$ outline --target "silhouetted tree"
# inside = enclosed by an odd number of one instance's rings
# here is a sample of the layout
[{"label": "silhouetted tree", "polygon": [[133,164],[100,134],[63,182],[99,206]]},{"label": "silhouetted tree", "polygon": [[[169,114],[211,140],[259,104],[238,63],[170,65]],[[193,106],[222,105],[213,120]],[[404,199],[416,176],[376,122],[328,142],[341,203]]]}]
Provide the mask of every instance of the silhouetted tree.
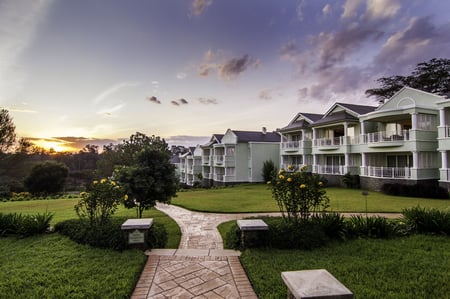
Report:
[{"label": "silhouetted tree", "polygon": [[388,77],[383,77],[376,80],[382,87],[369,89],[365,92],[367,96],[374,96],[378,99],[387,99],[391,97],[404,86],[408,86],[413,88],[440,95],[450,95],[450,59],[441,58],[441,59],[434,58],[427,62],[423,62],[418,64],[410,76],[399,76],[399,75]]},{"label": "silhouetted tree", "polygon": [[24,182],[26,187],[29,192],[35,195],[41,195],[54,194],[60,192],[64,189],[65,182],[68,175],[68,168],[64,164],[52,161],[48,161],[43,163],[38,164],[33,167],[29,175]]},{"label": "silhouetted tree", "polygon": [[14,126],[13,120],[10,116],[8,110],[4,109],[0,109],[0,153],[3,153],[7,151],[12,147],[13,147],[16,139],[15,128],[15,124]]}]

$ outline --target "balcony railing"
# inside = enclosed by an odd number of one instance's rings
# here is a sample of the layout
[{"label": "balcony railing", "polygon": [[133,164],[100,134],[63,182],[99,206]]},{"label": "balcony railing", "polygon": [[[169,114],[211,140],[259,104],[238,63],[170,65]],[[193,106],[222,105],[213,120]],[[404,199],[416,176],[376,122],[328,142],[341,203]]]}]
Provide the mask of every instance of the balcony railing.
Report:
[{"label": "balcony railing", "polygon": [[366,134],[364,140],[367,144],[368,143],[391,142],[406,141],[410,139],[410,134],[409,130],[403,130],[396,134],[392,134],[392,132],[388,132],[384,131],[371,133]]},{"label": "balcony railing", "polygon": [[367,169],[367,176],[371,177],[390,178],[411,178],[411,168],[407,167],[378,167],[368,166]]},{"label": "balcony railing", "polygon": [[210,164],[211,162],[211,156],[202,156],[202,164]]},{"label": "balcony railing", "polygon": [[214,157],[214,163],[222,164],[224,161],[224,156],[222,155],[217,155],[215,156]]},{"label": "balcony railing", "polygon": [[314,167],[314,171],[315,173],[324,174],[338,174],[342,175],[345,174],[344,167],[343,165],[315,165]]},{"label": "balcony railing", "polygon": [[281,144],[281,148],[284,150],[294,149],[298,149],[300,145],[300,142],[298,141],[291,141],[287,142],[282,142]]}]

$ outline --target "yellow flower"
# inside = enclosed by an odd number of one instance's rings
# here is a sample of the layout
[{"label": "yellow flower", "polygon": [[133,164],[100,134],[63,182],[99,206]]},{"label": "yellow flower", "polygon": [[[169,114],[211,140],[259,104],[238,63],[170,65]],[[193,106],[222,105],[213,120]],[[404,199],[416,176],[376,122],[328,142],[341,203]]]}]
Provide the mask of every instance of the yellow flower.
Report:
[{"label": "yellow flower", "polygon": [[112,181],[110,182],[112,186],[116,186],[116,182],[114,181]]},{"label": "yellow flower", "polygon": [[107,180],[104,178],[102,179],[101,179],[100,183],[102,184],[106,183]]},{"label": "yellow flower", "polygon": [[306,185],[305,184],[301,184],[300,187],[302,189],[306,188]]},{"label": "yellow flower", "polygon": [[95,185],[99,183],[97,182],[99,181],[95,180],[93,181],[93,185]]},{"label": "yellow flower", "polygon": [[83,197],[84,196],[88,193],[85,192],[81,192],[80,195],[81,196]]},{"label": "yellow flower", "polygon": [[271,184],[271,181],[268,181],[267,183],[268,185]]},{"label": "yellow flower", "polygon": [[318,183],[318,186],[322,186],[323,184],[320,180]]},{"label": "yellow flower", "polygon": [[285,177],[283,175],[279,175],[279,179],[283,180]]},{"label": "yellow flower", "polygon": [[282,169],[280,169],[279,172],[280,175],[284,173],[284,170]]},{"label": "yellow flower", "polygon": [[303,165],[301,169],[302,171],[306,170],[308,166],[307,165]]},{"label": "yellow flower", "polygon": [[287,168],[289,170],[290,170],[294,167],[292,165],[288,165]]},{"label": "yellow flower", "polygon": [[293,181],[291,180],[293,179],[289,177],[287,180],[289,182]]},{"label": "yellow flower", "polygon": [[124,198],[125,201],[128,200],[128,195],[126,194],[125,193]]},{"label": "yellow flower", "polygon": [[120,186],[114,186],[115,191],[116,190],[119,190],[120,188]]}]

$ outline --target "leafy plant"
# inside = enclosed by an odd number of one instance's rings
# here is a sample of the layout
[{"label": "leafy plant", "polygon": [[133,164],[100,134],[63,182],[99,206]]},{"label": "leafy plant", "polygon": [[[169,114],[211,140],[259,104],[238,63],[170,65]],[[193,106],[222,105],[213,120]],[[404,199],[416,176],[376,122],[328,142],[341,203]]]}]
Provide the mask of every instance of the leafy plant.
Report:
[{"label": "leafy plant", "polygon": [[388,238],[399,234],[397,230],[397,226],[393,223],[388,221],[385,217],[375,216],[368,217],[364,217],[360,215],[352,215],[347,222],[347,235],[350,237],[358,237],[381,238]]},{"label": "leafy plant", "polygon": [[412,208],[403,209],[402,214],[404,219],[406,223],[410,225],[414,231],[421,233],[434,233],[450,235],[450,211],[440,211],[436,209],[428,209],[417,206]]},{"label": "leafy plant", "polygon": [[0,213],[0,235],[16,234],[22,236],[30,236],[38,234],[45,233],[50,227],[50,223],[53,217],[53,213],[46,212],[41,214],[39,213],[32,215],[24,215],[16,213],[4,214]]},{"label": "leafy plant", "polygon": [[52,161],[41,163],[36,165],[32,168],[31,172],[25,180],[24,183],[28,191],[35,195],[41,195],[54,194],[62,191],[64,187],[68,174],[68,170],[67,166],[61,163]]},{"label": "leafy plant", "polygon": [[101,179],[103,180],[93,182],[90,188],[89,192],[82,192],[80,201],[75,206],[75,210],[78,216],[82,219],[87,219],[91,227],[101,226],[106,224],[117,209],[124,198],[124,191],[115,181],[108,179]]},{"label": "leafy plant", "polygon": [[264,182],[268,182],[273,180],[276,178],[277,172],[277,168],[272,160],[268,160],[263,163],[262,174],[262,176],[264,180]]},{"label": "leafy plant", "polygon": [[343,183],[345,184],[347,188],[353,189],[359,189],[360,187],[360,179],[359,175],[353,175],[349,172],[345,174],[342,179]]},{"label": "leafy plant", "polygon": [[278,177],[273,181],[268,182],[271,188],[273,197],[276,201],[283,217],[288,222],[298,222],[301,220],[309,218],[311,214],[325,211],[329,204],[329,199],[326,195],[326,192],[323,188],[323,183],[318,175],[307,172],[305,172],[305,166],[300,171],[294,172],[289,165],[287,171],[281,169],[278,174]]}]

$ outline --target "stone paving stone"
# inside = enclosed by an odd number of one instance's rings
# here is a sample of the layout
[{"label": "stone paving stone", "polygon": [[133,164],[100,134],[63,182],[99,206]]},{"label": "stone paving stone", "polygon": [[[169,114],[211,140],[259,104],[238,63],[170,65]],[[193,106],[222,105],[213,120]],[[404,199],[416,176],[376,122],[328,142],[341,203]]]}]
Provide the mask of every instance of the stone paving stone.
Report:
[{"label": "stone paving stone", "polygon": [[188,290],[192,293],[196,295],[203,294],[214,289],[224,285],[224,284],[228,284],[227,283],[219,278],[215,278],[215,279],[207,281],[201,284],[196,286],[189,289]]}]

